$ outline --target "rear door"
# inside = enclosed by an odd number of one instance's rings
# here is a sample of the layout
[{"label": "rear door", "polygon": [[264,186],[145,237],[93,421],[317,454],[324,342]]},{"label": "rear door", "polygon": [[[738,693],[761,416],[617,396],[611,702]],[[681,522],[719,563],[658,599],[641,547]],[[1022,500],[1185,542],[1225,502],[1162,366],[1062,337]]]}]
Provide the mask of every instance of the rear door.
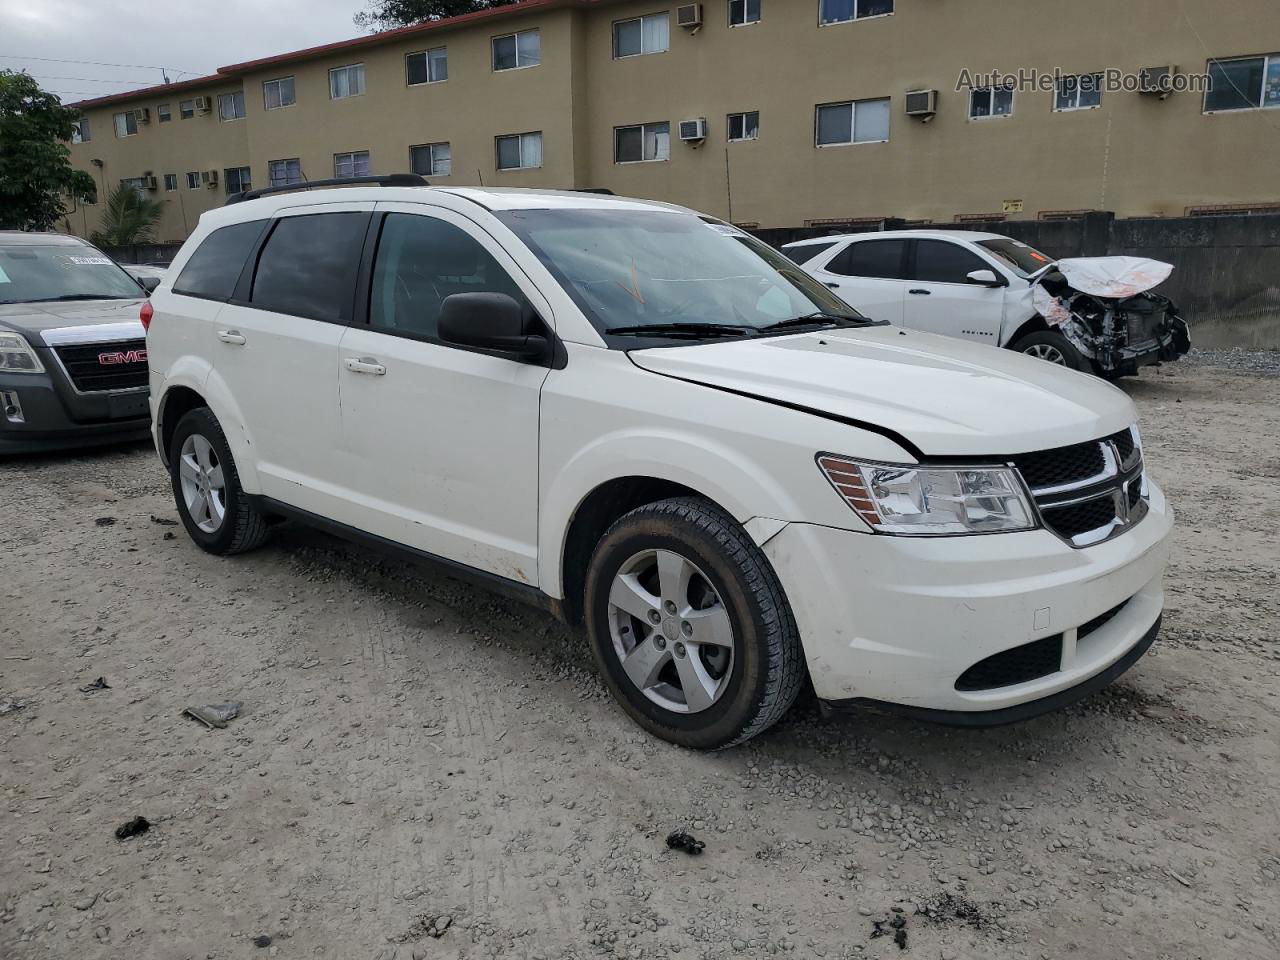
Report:
[{"label": "rear door", "polygon": [[525,583],[537,583],[539,391],[550,369],[442,342],[437,332],[441,305],[451,294],[473,292],[503,293],[527,304],[551,327],[550,306],[503,248],[473,221],[454,212],[429,205],[379,202],[367,264],[368,286],[366,322],[353,324],[343,335],[335,369],[340,383],[342,448],[357,527],[461,564]]},{"label": "rear door", "polygon": [[969,339],[998,346],[1005,301],[1005,287],[989,287],[969,280],[966,274],[978,270],[988,270],[1002,278],[1004,273],[962,244],[947,239],[914,239],[906,293],[903,324],[910,328]]},{"label": "rear door", "polygon": [[905,276],[907,241],[901,238],[855,240],[822,257],[815,258],[808,267],[809,272],[838,293],[841,299],[872,319],[898,324],[903,322],[903,304],[906,288]]},{"label": "rear door", "polygon": [[360,258],[373,204],[339,203],[287,209],[275,217],[240,280],[235,295],[218,315],[212,330],[215,373],[224,380],[240,409],[254,454],[262,494],[336,520],[346,499],[336,450],[339,438],[336,356],[341,335],[352,316]]}]

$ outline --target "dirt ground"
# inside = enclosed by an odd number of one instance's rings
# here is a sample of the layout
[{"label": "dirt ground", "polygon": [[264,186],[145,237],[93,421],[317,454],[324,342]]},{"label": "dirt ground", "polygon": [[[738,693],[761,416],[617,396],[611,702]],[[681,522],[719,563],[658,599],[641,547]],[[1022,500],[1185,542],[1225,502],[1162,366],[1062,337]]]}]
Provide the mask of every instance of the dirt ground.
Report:
[{"label": "dirt ground", "polygon": [[[615,709],[594,672],[583,637],[539,613],[299,528],[285,527],[263,551],[226,561],[202,554],[170,520],[175,514],[164,473],[148,448],[27,458],[0,465],[0,958],[13,958],[639,958],[804,957],[1047,958],[1259,958],[1280,956],[1280,381],[1268,362],[1236,369],[1191,357],[1123,384],[1140,406],[1149,465],[1179,512],[1163,635],[1148,657],[1112,688],[1058,714],[994,731],[957,731],[871,714],[825,722],[808,708],[743,749],[697,755],[648,738]],[[179,716],[185,705],[243,700],[243,714],[219,731]],[[663,839],[680,826],[707,843],[701,857],[668,850]],[[152,823],[149,833],[118,841],[114,829],[139,814]],[[79,691],[100,676],[110,689]]]}]

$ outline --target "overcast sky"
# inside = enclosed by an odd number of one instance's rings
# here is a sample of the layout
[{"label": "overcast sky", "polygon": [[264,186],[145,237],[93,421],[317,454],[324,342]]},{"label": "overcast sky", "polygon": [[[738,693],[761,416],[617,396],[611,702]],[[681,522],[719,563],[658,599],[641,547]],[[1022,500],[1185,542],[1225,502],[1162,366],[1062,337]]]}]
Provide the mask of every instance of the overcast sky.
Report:
[{"label": "overcast sky", "polygon": [[352,14],[364,9],[366,0],[310,0],[279,3],[221,0],[217,3],[165,2],[158,0],[0,0],[0,69],[27,70],[47,89],[70,102],[164,82],[159,68],[167,68],[170,82],[211,73],[221,66],[356,36],[362,32],[352,24]]}]

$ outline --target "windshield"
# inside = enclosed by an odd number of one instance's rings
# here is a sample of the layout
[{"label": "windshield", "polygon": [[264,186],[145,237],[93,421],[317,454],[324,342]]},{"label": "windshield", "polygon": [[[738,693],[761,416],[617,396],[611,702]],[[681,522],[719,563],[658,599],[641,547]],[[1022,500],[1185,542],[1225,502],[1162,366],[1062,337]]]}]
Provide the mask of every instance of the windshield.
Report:
[{"label": "windshield", "polygon": [[506,212],[498,214],[555,276],[600,333],[664,335],[664,330],[708,337],[729,334],[748,336],[805,317],[815,324],[830,323],[832,319],[866,323],[866,319],[781,254],[736,228],[677,211],[539,210]]},{"label": "windshield", "polygon": [[1002,260],[1020,276],[1025,279],[1030,277],[1054,262],[1052,258],[1024,243],[1007,238],[977,240],[978,245],[993,253]]},{"label": "windshield", "polygon": [[144,296],[137,282],[132,279],[113,261],[94,248],[78,245],[16,246],[0,247],[0,303],[15,303],[62,300],[116,299],[137,299]]}]

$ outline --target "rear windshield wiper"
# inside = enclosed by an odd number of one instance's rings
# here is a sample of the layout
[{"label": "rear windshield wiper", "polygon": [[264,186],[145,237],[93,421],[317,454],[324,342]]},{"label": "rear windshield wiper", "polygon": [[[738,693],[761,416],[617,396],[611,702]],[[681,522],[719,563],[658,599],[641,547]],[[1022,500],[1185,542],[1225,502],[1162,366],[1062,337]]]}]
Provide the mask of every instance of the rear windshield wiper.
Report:
[{"label": "rear windshield wiper", "polygon": [[610,335],[700,338],[711,337],[735,337],[752,335],[757,331],[751,327],[699,322],[673,322],[671,323],[656,323],[617,327],[606,330]]},{"label": "rear windshield wiper", "polygon": [[758,329],[762,333],[775,332],[795,327],[808,326],[862,326],[877,322],[864,317],[852,317],[841,315],[816,312],[811,314],[796,317],[770,324]]}]

